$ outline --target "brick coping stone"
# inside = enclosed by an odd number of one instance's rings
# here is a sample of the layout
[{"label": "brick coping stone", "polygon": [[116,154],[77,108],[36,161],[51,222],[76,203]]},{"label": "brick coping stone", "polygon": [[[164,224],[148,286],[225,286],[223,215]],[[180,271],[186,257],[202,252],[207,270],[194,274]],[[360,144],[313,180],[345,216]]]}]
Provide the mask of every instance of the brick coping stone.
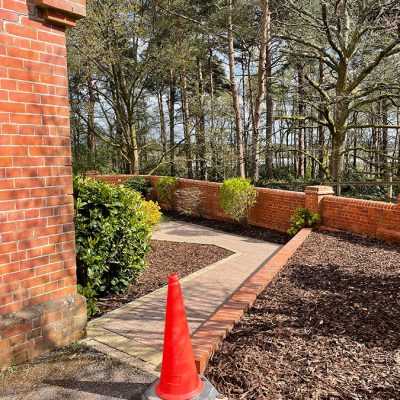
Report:
[{"label": "brick coping stone", "polygon": [[192,345],[197,369],[200,374],[204,372],[211,357],[235,325],[252,305],[258,296],[267,286],[304,242],[313,230],[309,228],[304,228],[283,247],[279,250],[264,263],[260,266],[256,272],[244,281],[242,285],[229,297],[216,312],[196,330],[192,336]]}]

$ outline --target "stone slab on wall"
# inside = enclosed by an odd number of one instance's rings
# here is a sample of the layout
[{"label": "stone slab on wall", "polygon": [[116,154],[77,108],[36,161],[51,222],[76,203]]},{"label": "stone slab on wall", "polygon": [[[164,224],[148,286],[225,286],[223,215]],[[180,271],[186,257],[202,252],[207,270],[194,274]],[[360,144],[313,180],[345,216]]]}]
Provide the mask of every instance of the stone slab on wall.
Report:
[{"label": "stone slab on wall", "polygon": [[[22,361],[40,353],[47,347],[52,348],[66,344],[83,335],[86,322],[85,303],[83,298],[76,294],[76,273],[73,199],[66,50],[65,24],[61,20],[56,24],[47,21],[44,10],[37,8],[35,1],[0,0],[0,248],[0,368]],[[71,13],[58,10],[56,2],[51,6],[52,12],[56,12],[71,21]],[[76,4],[83,9],[86,1],[68,1]],[[66,2],[58,1],[61,6]]]}]

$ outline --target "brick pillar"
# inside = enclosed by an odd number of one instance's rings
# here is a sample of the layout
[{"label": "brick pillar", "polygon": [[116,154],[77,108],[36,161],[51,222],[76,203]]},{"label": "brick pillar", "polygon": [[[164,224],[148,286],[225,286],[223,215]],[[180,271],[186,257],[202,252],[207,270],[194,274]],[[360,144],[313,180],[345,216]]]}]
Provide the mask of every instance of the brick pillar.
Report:
[{"label": "brick pillar", "polygon": [[65,27],[75,25],[76,19],[85,15],[85,0],[62,1],[55,0],[0,0],[0,252],[0,369],[26,360],[48,350],[68,344],[84,335],[86,324],[86,310],[84,298],[77,294],[76,285],[75,240],[74,235],[71,158],[67,79]]},{"label": "brick pillar", "polygon": [[305,207],[313,212],[317,212],[321,214],[321,202],[324,196],[330,195],[334,195],[333,187],[329,186],[307,186],[305,189]]}]

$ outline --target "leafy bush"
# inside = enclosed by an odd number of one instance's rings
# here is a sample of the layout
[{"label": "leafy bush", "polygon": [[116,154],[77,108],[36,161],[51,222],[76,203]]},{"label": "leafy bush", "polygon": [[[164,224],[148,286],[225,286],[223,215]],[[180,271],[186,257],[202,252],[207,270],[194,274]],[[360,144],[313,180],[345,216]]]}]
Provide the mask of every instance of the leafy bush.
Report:
[{"label": "leafy bush", "polygon": [[243,223],[247,222],[249,209],[256,203],[257,192],[254,186],[251,184],[249,179],[239,178],[232,178],[224,181],[220,189],[220,205],[225,215],[232,218],[237,221]]},{"label": "leafy bush", "polygon": [[126,180],[124,183],[124,186],[137,192],[140,193],[143,198],[146,199],[148,198],[152,186],[150,181],[145,179],[141,177],[136,176]]},{"label": "leafy bush", "polygon": [[310,228],[318,226],[321,222],[320,215],[316,212],[312,212],[305,208],[298,208],[294,213],[290,219],[291,227],[288,231],[289,235],[294,235],[298,233],[301,229],[306,228]]},{"label": "leafy bush", "polygon": [[170,208],[172,208],[174,203],[174,194],[176,189],[178,185],[178,181],[176,177],[164,176],[166,177],[161,177],[156,180],[155,184],[155,188],[157,192],[158,198],[160,202],[166,204]]},{"label": "leafy bush", "polygon": [[80,291],[88,297],[90,306],[95,310],[92,303],[93,299],[109,293],[118,293],[123,291],[138,275],[147,266],[145,257],[150,247],[150,240],[151,226],[142,205],[142,199],[138,193],[119,185],[111,185],[101,181],[96,181],[89,178],[75,177],[74,182],[75,216],[77,268],[78,283],[81,287]]},{"label": "leafy bush", "polygon": [[161,210],[160,207],[157,202],[151,201],[143,201],[142,204],[142,208],[146,215],[148,222],[152,227],[157,224],[160,220],[162,216]]},{"label": "leafy bush", "polygon": [[97,294],[96,292],[88,282],[87,286],[83,287],[82,285],[78,284],[78,293],[85,297],[86,301],[87,315],[90,317],[95,315],[99,313],[99,309],[97,305]]},{"label": "leafy bush", "polygon": [[202,217],[204,216],[205,209],[203,204],[201,192],[198,188],[182,188],[175,191],[176,207],[177,211],[185,215],[196,215]]}]

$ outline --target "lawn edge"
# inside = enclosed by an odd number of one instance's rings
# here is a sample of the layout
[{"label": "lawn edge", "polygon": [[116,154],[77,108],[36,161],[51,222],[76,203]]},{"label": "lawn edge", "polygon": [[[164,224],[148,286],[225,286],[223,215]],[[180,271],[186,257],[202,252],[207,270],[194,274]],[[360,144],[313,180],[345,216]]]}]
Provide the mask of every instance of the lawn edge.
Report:
[{"label": "lawn edge", "polygon": [[304,228],[285,245],[278,250],[273,256],[266,260],[256,272],[247,278],[235,292],[196,330],[192,336],[192,347],[198,373],[203,373],[214,353],[232,329],[235,323],[237,323],[248,309],[252,306],[257,297],[267,286],[304,242],[313,230],[310,228]]}]

